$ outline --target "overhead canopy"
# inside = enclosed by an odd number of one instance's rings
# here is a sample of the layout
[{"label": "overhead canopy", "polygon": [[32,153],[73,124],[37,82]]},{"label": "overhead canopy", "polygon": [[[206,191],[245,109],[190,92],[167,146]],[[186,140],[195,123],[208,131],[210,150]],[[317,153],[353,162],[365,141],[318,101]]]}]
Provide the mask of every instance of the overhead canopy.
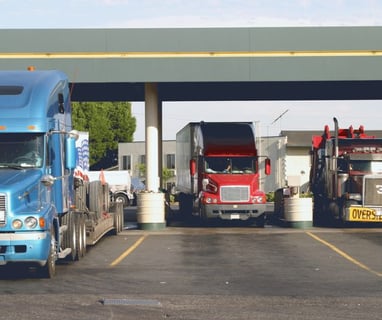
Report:
[{"label": "overhead canopy", "polygon": [[157,82],[159,99],[165,101],[210,100],[267,100],[340,99],[382,99],[382,49],[379,41],[382,37],[382,27],[297,27],[291,28],[246,28],[126,29],[27,29],[0,30],[1,45],[0,56],[0,70],[25,69],[32,64],[38,69],[59,69],[68,74],[72,87],[72,99],[90,101],[111,100],[144,101],[144,83]]}]

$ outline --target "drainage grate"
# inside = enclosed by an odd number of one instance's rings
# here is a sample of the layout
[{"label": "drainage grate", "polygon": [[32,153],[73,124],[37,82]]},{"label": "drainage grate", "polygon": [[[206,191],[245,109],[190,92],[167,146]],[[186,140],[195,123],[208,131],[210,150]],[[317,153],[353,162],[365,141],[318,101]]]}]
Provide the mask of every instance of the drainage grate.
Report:
[{"label": "drainage grate", "polygon": [[104,305],[135,305],[154,306],[159,306],[161,305],[159,301],[157,300],[148,300],[144,299],[140,300],[134,299],[103,299],[99,301]]}]

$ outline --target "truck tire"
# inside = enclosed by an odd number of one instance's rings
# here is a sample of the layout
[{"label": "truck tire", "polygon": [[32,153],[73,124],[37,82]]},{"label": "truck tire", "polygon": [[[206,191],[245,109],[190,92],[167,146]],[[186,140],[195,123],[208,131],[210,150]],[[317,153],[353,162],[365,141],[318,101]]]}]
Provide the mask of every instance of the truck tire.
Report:
[{"label": "truck tire", "polygon": [[122,203],[114,203],[113,207],[112,205],[111,208],[111,212],[113,212],[114,216],[114,234],[116,235],[122,231],[124,226],[124,215]]},{"label": "truck tire", "polygon": [[74,214],[71,210],[62,218],[63,224],[67,225],[67,229],[64,235],[63,244],[64,244],[64,248],[71,248],[71,253],[66,257],[69,261],[73,261],[78,260],[77,253],[77,248],[78,242],[77,237],[77,233],[75,221]]},{"label": "truck tire", "polygon": [[263,214],[261,215],[255,219],[255,225],[260,228],[264,228],[265,224],[265,214]]},{"label": "truck tire", "polygon": [[122,232],[124,228],[124,213],[123,209],[121,210],[120,211],[120,232]]},{"label": "truck tire", "polygon": [[246,220],[242,220],[242,223],[246,226],[251,227],[264,228],[265,226],[265,221],[266,219],[265,214],[263,214],[255,218],[253,217],[249,218]]},{"label": "truck tire", "polygon": [[84,181],[79,179],[76,179],[77,183],[77,187],[75,189],[75,199],[76,209],[81,211],[85,211],[87,208],[87,202],[86,204],[87,198],[87,191],[89,183],[88,181]]},{"label": "truck tire", "polygon": [[118,212],[114,212],[114,233],[116,236],[119,232],[120,226],[120,214],[119,216]]},{"label": "truck tire", "polygon": [[77,212],[75,213],[74,214],[75,225],[76,231],[76,239],[77,243],[76,247],[75,260],[78,260],[86,255],[86,231],[85,218],[85,214],[81,212]]},{"label": "truck tire", "polygon": [[187,194],[183,193],[180,193],[179,196],[179,210],[181,215],[185,218],[189,218],[192,216],[193,204],[193,200],[192,195]]},{"label": "truck tire", "polygon": [[46,278],[50,279],[54,277],[56,273],[56,245],[55,232],[53,227],[51,230],[51,236],[50,247],[49,251],[48,258],[44,266],[41,267],[40,272],[42,278]]},{"label": "truck tire", "polygon": [[[313,225],[317,227],[335,227],[338,223],[338,215],[339,207],[336,202],[331,200],[329,201],[323,197],[314,197],[313,202]],[[337,214],[337,217],[334,216]]]},{"label": "truck tire", "polygon": [[313,226],[318,227],[322,227],[327,226],[328,222],[328,215],[326,207],[328,207],[324,205],[324,201],[323,198],[318,196],[314,196],[313,201]]},{"label": "truck tire", "polygon": [[95,212],[98,219],[100,219],[102,215],[102,212],[106,212],[106,210],[104,210],[104,198],[103,187],[100,181],[91,181],[89,185],[89,207],[90,211]]},{"label": "truck tire", "polygon": [[81,214],[82,218],[82,225],[81,229],[83,234],[83,239],[84,243],[83,247],[82,256],[85,256],[87,252],[87,236],[86,225],[87,215],[84,213]]},{"label": "truck tire", "polygon": [[349,225],[349,221],[346,221],[346,209],[350,207],[351,206],[358,205],[358,202],[354,200],[347,200],[346,202],[345,200],[341,206],[341,212],[339,221],[339,225],[340,227],[344,227],[348,225]]},{"label": "truck tire", "polygon": [[126,195],[122,193],[116,193],[114,196],[114,201],[116,202],[120,202],[122,203],[124,208],[129,206],[130,205],[130,201],[127,195]]}]

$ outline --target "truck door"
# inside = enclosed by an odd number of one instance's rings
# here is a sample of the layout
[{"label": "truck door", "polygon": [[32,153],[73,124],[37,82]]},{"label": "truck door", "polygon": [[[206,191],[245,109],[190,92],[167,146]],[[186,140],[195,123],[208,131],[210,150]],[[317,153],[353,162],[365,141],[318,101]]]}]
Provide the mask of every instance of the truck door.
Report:
[{"label": "truck door", "polygon": [[50,137],[48,142],[49,150],[49,164],[51,168],[51,173],[56,180],[52,187],[52,193],[53,191],[55,205],[58,213],[68,212],[68,183],[69,175],[64,166],[65,164],[65,147],[64,149],[65,141],[65,135],[58,133],[53,133]]}]

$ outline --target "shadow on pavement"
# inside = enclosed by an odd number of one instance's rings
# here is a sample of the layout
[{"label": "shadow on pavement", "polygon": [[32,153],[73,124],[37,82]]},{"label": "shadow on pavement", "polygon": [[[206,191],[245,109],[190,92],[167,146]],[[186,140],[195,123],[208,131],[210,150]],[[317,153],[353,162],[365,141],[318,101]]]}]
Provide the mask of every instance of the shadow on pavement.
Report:
[{"label": "shadow on pavement", "polygon": [[[225,220],[216,219],[211,221],[203,222],[198,218],[190,216],[186,217],[181,214],[177,205],[175,205],[170,207],[166,207],[166,223],[168,227],[181,227],[188,228],[199,227],[197,228],[204,227],[257,227],[254,221]],[[125,230],[138,228],[137,223],[137,206],[131,206],[124,209]],[[273,225],[277,225],[277,221],[273,220],[271,214],[266,219],[266,226]]]}]

